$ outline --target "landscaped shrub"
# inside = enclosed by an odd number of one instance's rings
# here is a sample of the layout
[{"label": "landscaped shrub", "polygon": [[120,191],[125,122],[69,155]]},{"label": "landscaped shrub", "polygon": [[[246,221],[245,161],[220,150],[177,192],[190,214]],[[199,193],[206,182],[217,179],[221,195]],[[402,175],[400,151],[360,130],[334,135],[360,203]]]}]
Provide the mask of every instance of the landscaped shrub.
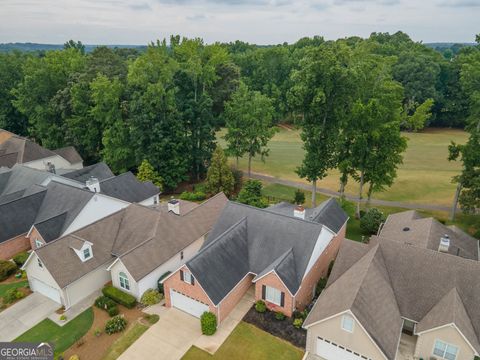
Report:
[{"label": "landscaped shrub", "polygon": [[13,259],[17,266],[20,267],[25,263],[29,256],[29,253],[25,251],[14,256]]},{"label": "landscaped shrub", "polygon": [[204,312],[201,316],[200,320],[201,324],[202,334],[208,335],[212,335],[216,332],[217,324],[217,320],[216,315],[210,312]]},{"label": "landscaped shrub", "polygon": [[80,360],[79,356],[77,355],[74,355],[70,356],[69,360]]},{"label": "landscaped shrub", "polygon": [[4,260],[0,260],[0,281],[2,281],[6,279],[17,271],[17,267],[16,264],[10,261]]},{"label": "landscaped shrub", "polygon": [[162,300],[162,296],[158,290],[152,289],[147,289],[144,293],[141,298],[141,301],[142,305],[147,306],[153,305],[158,303]]},{"label": "landscaped shrub", "polygon": [[105,328],[105,332],[110,335],[110,334],[117,333],[123,331],[126,327],[127,323],[126,319],[122,316],[118,315],[113,317],[106,322]]},{"label": "landscaped shrub", "polygon": [[66,321],[67,319],[66,315],[63,314],[59,317],[60,321]]},{"label": "landscaped shrub", "polygon": [[205,193],[200,191],[190,192],[185,191],[181,193],[180,198],[180,199],[188,201],[201,201],[206,199],[206,195]]},{"label": "landscaped shrub", "polygon": [[284,320],[286,316],[283,313],[279,311],[275,313],[275,319],[280,321]]},{"label": "landscaped shrub", "polygon": [[21,298],[25,297],[24,293],[23,293],[17,289],[11,289],[7,291],[6,292],[3,298],[3,302],[6,304],[10,304]]},{"label": "landscaped shrub", "polygon": [[158,290],[160,294],[164,294],[164,287],[162,283],[160,282],[164,279],[169,275],[171,274],[171,271],[168,271],[162,275],[157,281]]},{"label": "landscaped shrub", "polygon": [[386,218],[384,214],[379,210],[375,208],[371,208],[361,217],[360,222],[360,227],[362,231],[365,235],[371,235],[376,234],[382,222],[384,222]]},{"label": "landscaped shrub", "polygon": [[114,305],[116,306],[111,307],[107,309],[107,312],[111,318],[112,317],[115,316],[119,314],[119,311],[118,306]]},{"label": "landscaped shrub", "polygon": [[264,313],[265,312],[267,308],[265,302],[262,300],[258,300],[255,304],[255,310],[260,313]]},{"label": "landscaped shrub", "polygon": [[293,320],[293,326],[298,329],[302,327],[304,321],[305,320],[301,318],[297,318]]},{"label": "landscaped shrub", "polygon": [[136,303],[136,298],[133,296],[110,285],[111,286],[105,286],[102,290],[103,295],[104,295],[115,301],[120,304],[130,309],[134,307]]},{"label": "landscaped shrub", "polygon": [[305,194],[302,190],[298,189],[296,189],[294,195],[294,203],[298,205],[303,205],[305,202]]},{"label": "landscaped shrub", "polygon": [[95,306],[99,308],[104,310],[108,310],[108,309],[116,306],[116,304],[113,300],[106,296],[99,296],[95,301]]},{"label": "landscaped shrub", "polygon": [[155,324],[159,319],[159,315],[157,314],[146,314],[142,317],[145,317],[143,318],[149,322],[149,324]]},{"label": "landscaped shrub", "polygon": [[327,279],[325,278],[321,278],[318,282],[316,286],[315,293],[316,296],[318,297],[321,293],[325,287],[327,283]]}]

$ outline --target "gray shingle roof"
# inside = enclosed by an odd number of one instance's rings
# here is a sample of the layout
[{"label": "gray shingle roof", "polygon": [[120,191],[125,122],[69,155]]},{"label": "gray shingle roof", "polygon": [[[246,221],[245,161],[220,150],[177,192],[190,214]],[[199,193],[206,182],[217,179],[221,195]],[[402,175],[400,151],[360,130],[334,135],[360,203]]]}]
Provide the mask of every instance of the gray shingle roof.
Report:
[{"label": "gray shingle roof", "polygon": [[480,308],[476,299],[480,298],[480,262],[394,241],[381,241],[375,246],[363,245],[345,239],[342,245],[326,289],[322,293],[305,322],[306,327],[327,317],[348,309],[352,311],[388,358],[394,358],[401,331],[401,316],[421,324],[420,329],[427,330],[448,321],[453,321],[476,349],[480,353],[479,337],[480,331]]},{"label": "gray shingle roof", "polygon": [[44,181],[53,176],[51,173],[45,171],[34,169],[18,164],[11,169],[4,171],[0,172],[0,195],[5,195],[14,193],[20,191],[24,190],[34,185],[42,184]]},{"label": "gray shingle roof", "polygon": [[[322,229],[322,225],[315,222],[300,219],[265,209],[260,209],[237,203],[229,202],[211,232],[205,244],[197,255],[186,264],[215,304],[218,304],[240,279],[250,272],[258,276],[274,269],[292,294],[296,293],[300,285],[314,247]],[[237,253],[245,258],[238,259],[239,255],[230,259],[224,255]],[[241,252],[238,248],[242,246],[247,246]],[[236,265],[232,267],[232,260]]]},{"label": "gray shingle roof", "polygon": [[[119,257],[134,279],[138,281],[176,254],[208,232],[216,221],[227,200],[224,194],[220,193],[200,205],[185,215],[181,216],[134,204],[83,228],[51,242],[35,251],[61,288],[66,286],[99,266]],[[79,239],[92,242],[93,258],[82,263],[71,247],[77,246]]]},{"label": "gray shingle roof", "polygon": [[4,203],[0,205],[0,243],[12,239],[12,238],[28,232],[36,216],[46,193],[46,189],[43,189],[13,201]]},{"label": "gray shingle roof", "polygon": [[100,193],[129,202],[140,202],[155,195],[160,193],[160,189],[150,182],[140,182],[131,172],[127,172],[120,175],[106,179],[100,182]]},{"label": "gray shingle roof", "polygon": [[61,148],[52,151],[62,157],[72,164],[83,162],[83,160],[77,151],[73,146],[69,146]]},{"label": "gray shingle roof", "polygon": [[413,210],[389,215],[379,234],[379,240],[386,238],[390,240],[409,244],[433,250],[439,250],[440,240],[446,233],[450,238],[449,254],[456,255],[470,259],[479,260],[479,241],[456,227],[448,227],[442,224],[432,217],[427,218],[423,218],[415,211]]},{"label": "gray shingle roof", "polygon": [[[321,203],[317,208],[306,208],[305,220],[311,221],[325,225],[328,228],[336,233],[338,232],[348,219],[348,216],[334,198],[331,198]],[[267,210],[272,212],[289,216],[293,216],[296,205],[286,202],[283,202],[270,206]]]},{"label": "gray shingle roof", "polygon": [[61,175],[62,176],[79,182],[84,183],[91,177],[95,177],[101,181],[113,177],[114,175],[110,168],[104,162],[100,162],[89,166],[84,167],[81,169],[73,171],[70,171]]}]

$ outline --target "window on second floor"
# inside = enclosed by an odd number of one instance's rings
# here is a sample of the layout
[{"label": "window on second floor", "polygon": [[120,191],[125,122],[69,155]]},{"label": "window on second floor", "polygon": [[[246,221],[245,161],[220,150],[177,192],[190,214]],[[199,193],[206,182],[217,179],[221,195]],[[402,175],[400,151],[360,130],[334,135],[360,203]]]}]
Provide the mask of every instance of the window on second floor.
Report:
[{"label": "window on second floor", "polygon": [[186,271],[184,271],[183,274],[183,278],[184,282],[188,283],[189,284],[193,284],[193,276],[190,272]]},{"label": "window on second floor", "polygon": [[185,259],[184,258],[184,253],[182,250],[180,254],[181,260]]},{"label": "window on second floor", "polygon": [[38,248],[42,246],[43,246],[43,242],[39,241],[41,240],[35,239],[35,244],[36,248]]},{"label": "window on second floor", "polygon": [[455,346],[447,343],[440,340],[436,340],[435,343],[433,351],[433,355],[435,355],[447,360],[456,360],[457,358],[458,351],[458,347]]},{"label": "window on second floor", "polygon": [[87,260],[92,257],[90,247],[86,247],[88,248],[83,249],[83,254],[84,260]]},{"label": "window on second floor", "polygon": [[43,268],[43,264],[39,258],[37,258],[37,262],[39,267],[42,268]]},{"label": "window on second floor", "polygon": [[342,318],[342,329],[348,332],[353,332],[354,326],[354,320],[351,316],[347,315],[344,315]]}]

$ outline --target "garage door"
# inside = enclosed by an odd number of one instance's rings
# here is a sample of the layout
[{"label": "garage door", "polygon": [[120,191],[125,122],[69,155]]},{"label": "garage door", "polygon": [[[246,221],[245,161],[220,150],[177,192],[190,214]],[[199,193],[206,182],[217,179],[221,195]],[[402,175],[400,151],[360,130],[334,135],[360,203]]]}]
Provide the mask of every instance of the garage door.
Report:
[{"label": "garage door", "polygon": [[369,358],[353,351],[331,341],[318,337],[317,340],[317,355],[327,360],[362,360],[370,360]]},{"label": "garage door", "polygon": [[40,293],[45,296],[61,304],[61,300],[59,291],[58,290],[39,280],[34,278],[29,279],[31,290]]},{"label": "garage door", "polygon": [[170,289],[171,302],[172,306],[190,314],[196,317],[200,317],[204,312],[209,311],[208,305],[202,303],[175,291],[176,290]]}]

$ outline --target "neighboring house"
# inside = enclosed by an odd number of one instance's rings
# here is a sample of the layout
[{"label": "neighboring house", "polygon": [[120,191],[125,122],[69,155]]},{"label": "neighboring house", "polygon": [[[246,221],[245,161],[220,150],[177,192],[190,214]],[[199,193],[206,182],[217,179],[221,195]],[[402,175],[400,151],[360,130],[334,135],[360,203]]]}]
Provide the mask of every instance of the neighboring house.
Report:
[{"label": "neighboring house", "polygon": [[199,205],[175,200],[168,206],[148,207],[137,204],[133,204],[119,211],[67,235],[61,237],[33,251],[23,268],[27,273],[31,289],[48,297],[68,308],[100,289],[108,282],[140,299],[145,290],[157,287],[158,279],[167,272],[174,270],[197,253],[204,241],[204,237],[211,229],[227,202],[226,197],[221,193]]},{"label": "neighboring house", "polygon": [[12,167],[16,164],[23,164],[32,168],[49,171],[54,173],[59,169],[81,169],[83,166],[83,160],[73,146],[67,147],[55,150],[49,150],[26,138],[15,135],[8,136],[2,136],[6,139],[0,143],[0,167]]},{"label": "neighboring house", "polygon": [[334,199],[330,199],[315,209],[306,211],[303,207],[296,207],[286,203],[266,209],[260,209],[232,202],[228,203],[205,243],[198,254],[164,280],[166,306],[175,307],[198,317],[207,310],[215,314],[219,322],[225,319],[248,289],[254,284],[256,300],[264,300],[269,308],[289,316],[297,309],[304,309],[309,303],[314,295],[316,284],[322,276],[326,276],[330,262],[335,258],[341,241],[344,237],[348,218],[345,213]]},{"label": "neighboring house", "polygon": [[[325,290],[320,295],[304,324],[307,334],[306,348],[311,358],[355,360],[363,359],[378,360],[383,359],[394,360],[424,359],[473,360],[480,352],[480,307],[478,301],[480,297],[480,265],[478,261],[455,256],[446,251],[417,246],[424,240],[409,237],[409,241],[390,240],[386,237],[378,238],[374,237],[369,245],[347,240],[343,242]],[[394,223],[390,218],[388,227]]]},{"label": "neighboring house", "polygon": [[11,137],[16,135],[6,130],[2,129],[0,129],[0,144],[7,140]]},{"label": "neighboring house", "polygon": [[417,212],[412,210],[389,215],[385,222],[381,227],[378,233],[378,237],[373,237],[370,241],[380,241],[384,238],[389,240],[444,252],[469,259],[475,260],[479,260],[479,241],[455,226],[446,226],[432,217],[424,218]]},{"label": "neighboring house", "polygon": [[[69,233],[128,206],[132,201],[147,205],[158,203],[159,189],[150,182],[143,183],[139,181],[129,172],[116,177],[111,175],[110,169],[104,164],[98,164],[62,176],[16,164],[12,169],[0,168],[0,259],[9,259],[17,253],[32,248],[34,249],[58,237]],[[89,179],[82,182],[85,178]]]}]

